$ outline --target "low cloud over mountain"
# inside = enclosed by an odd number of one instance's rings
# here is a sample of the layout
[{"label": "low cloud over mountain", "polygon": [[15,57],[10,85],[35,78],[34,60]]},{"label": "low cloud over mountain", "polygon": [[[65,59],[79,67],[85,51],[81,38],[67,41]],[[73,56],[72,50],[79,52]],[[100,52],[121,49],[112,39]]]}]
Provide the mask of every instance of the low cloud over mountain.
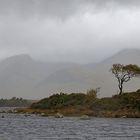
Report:
[{"label": "low cloud over mountain", "polygon": [[[5,98],[9,98],[14,96],[28,98],[36,98],[34,99],[42,98],[54,93],[63,92],[86,92],[87,89],[100,87],[101,89],[99,96],[110,96],[117,93],[117,82],[109,70],[114,63],[131,64],[129,63],[140,65],[140,50],[136,49],[125,49],[99,63],[95,64],[85,64],[85,65],[69,63],[50,63],[42,62],[34,60],[29,56],[24,54],[10,57],[0,62],[0,92],[1,97]],[[139,83],[140,79],[136,78],[124,85],[125,86],[124,90],[135,90],[139,88]]]}]

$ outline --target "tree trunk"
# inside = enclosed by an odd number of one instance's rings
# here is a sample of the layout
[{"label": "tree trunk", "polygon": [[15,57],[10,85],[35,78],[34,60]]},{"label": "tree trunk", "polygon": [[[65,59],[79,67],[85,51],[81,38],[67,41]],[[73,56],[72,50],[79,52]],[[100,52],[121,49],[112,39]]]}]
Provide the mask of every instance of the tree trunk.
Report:
[{"label": "tree trunk", "polygon": [[120,89],[119,95],[123,94],[122,93],[122,89],[124,88],[120,87],[119,89]]},{"label": "tree trunk", "polygon": [[121,95],[123,90],[123,81],[122,80],[120,81],[118,87],[119,85],[119,91],[120,89],[119,95]]}]

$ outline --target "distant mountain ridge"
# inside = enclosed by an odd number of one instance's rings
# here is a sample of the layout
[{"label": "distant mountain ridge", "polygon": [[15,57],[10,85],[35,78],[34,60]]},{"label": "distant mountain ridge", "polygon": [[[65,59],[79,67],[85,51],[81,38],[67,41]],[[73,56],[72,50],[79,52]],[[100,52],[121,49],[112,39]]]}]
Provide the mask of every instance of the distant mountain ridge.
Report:
[{"label": "distant mountain ridge", "polygon": [[45,77],[47,77],[56,71],[59,70],[70,67],[72,67],[76,64],[69,63],[71,64],[59,63],[46,63],[33,60],[29,55],[25,54],[20,54],[22,55],[18,55],[7,58],[0,62],[0,94],[1,98],[10,98],[16,96],[16,97],[33,98],[40,98],[44,96],[48,96],[46,92],[45,95],[40,95],[41,93],[36,92],[36,88],[35,90],[36,85],[42,81]]},{"label": "distant mountain ridge", "polygon": [[[51,94],[59,92],[85,92],[87,89],[100,87],[101,89],[99,96],[110,96],[117,93],[117,82],[109,70],[114,63],[128,64],[133,63],[131,64],[136,64],[140,66],[140,49],[125,49],[99,63],[95,64],[91,64],[85,65],[70,63],[53,63],[41,62],[33,60],[29,55],[25,54],[18,55],[10,57],[0,62],[0,96],[3,98],[10,98],[16,96],[16,97],[31,98],[37,99],[46,97]],[[139,81],[140,83],[140,78],[136,78],[124,85],[124,90],[135,90],[140,88]]]},{"label": "distant mountain ridge", "polygon": [[[140,50],[136,49],[125,49],[97,64],[92,67],[90,65],[82,65],[79,69],[76,67],[72,69],[66,69],[53,73],[51,76],[47,77],[46,78],[41,87],[41,89],[48,91],[47,90],[47,89],[52,91],[53,92],[76,92],[80,91],[87,92],[85,91],[89,88],[95,88],[100,87],[101,89],[100,96],[111,96],[112,94],[116,94],[118,90],[117,84],[118,84],[116,80],[110,71],[111,66],[115,63],[128,64],[133,63],[131,64],[136,64],[140,66]],[[131,79],[133,80],[124,85],[126,90],[134,90],[138,88],[139,88],[139,79]],[[55,87],[50,87],[53,85]],[[52,84],[53,82],[54,84],[54,85]],[[73,79],[71,78],[74,77]],[[66,80],[68,79],[69,81]]]}]

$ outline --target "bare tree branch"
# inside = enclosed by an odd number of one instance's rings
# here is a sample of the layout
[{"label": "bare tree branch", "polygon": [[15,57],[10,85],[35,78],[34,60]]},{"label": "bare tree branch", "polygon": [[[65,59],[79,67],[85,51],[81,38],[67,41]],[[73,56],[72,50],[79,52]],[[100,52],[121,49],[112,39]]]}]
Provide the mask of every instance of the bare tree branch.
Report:
[{"label": "bare tree branch", "polygon": [[111,70],[112,73],[114,74],[118,81],[118,85],[120,92],[121,95],[122,93],[123,87],[123,83],[126,82],[127,82],[132,79],[132,78],[137,76],[140,75],[140,67],[139,67],[136,65],[128,64],[130,65],[115,64],[113,64]]}]

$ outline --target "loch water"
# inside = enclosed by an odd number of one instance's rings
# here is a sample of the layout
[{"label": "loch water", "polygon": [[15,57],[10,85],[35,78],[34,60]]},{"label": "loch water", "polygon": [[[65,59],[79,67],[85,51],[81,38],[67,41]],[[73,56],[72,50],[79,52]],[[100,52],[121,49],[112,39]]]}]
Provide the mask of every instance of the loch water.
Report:
[{"label": "loch water", "polygon": [[[26,116],[23,114],[0,114],[0,134],[0,140],[140,140],[140,119],[138,118],[94,118],[94,117],[89,120],[82,120],[78,117],[66,117],[62,118],[46,117],[37,116],[37,115]],[[1,117],[2,116],[4,116],[4,118]]]}]

